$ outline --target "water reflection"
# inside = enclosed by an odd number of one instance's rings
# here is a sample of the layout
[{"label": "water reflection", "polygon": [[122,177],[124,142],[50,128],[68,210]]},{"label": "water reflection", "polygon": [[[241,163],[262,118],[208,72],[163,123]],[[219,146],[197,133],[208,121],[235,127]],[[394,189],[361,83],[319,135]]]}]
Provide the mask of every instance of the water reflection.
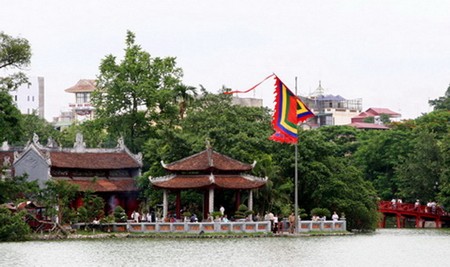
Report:
[{"label": "water reflection", "polygon": [[16,243],[0,243],[0,249],[1,253],[0,266],[149,266],[294,266],[438,266],[448,266],[450,260],[449,245],[450,232],[437,230],[391,229],[383,229],[371,234],[348,236],[321,237],[281,238],[202,239],[109,239],[105,240],[32,242]]}]

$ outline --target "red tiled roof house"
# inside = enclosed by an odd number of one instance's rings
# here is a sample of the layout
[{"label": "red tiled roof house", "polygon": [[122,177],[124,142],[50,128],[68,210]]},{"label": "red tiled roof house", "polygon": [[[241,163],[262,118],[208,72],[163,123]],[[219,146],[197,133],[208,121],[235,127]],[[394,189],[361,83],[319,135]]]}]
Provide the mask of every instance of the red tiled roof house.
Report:
[{"label": "red tiled roof house", "polygon": [[[45,182],[49,180],[63,180],[75,185],[78,185],[81,192],[91,191],[104,198],[106,204],[105,211],[110,212],[118,205],[122,206],[129,215],[138,205],[137,199],[138,191],[135,178],[141,174],[142,161],[142,157],[140,153],[136,155],[131,153],[126,147],[122,139],[119,139],[117,147],[112,149],[98,148],[86,148],[81,134],[77,134],[76,141],[73,148],[61,148],[56,146],[50,142],[44,147],[39,143],[39,139],[36,135],[30,143],[20,152],[15,152],[13,165],[14,173],[18,176],[27,174],[29,181],[36,180],[41,187],[45,186]],[[76,202],[77,207],[82,206],[81,195]]]}]

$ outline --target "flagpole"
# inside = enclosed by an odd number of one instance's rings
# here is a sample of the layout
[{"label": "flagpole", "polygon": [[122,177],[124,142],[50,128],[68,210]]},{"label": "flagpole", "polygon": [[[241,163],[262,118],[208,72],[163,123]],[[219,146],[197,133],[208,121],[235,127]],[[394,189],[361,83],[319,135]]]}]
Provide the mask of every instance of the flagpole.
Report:
[{"label": "flagpole", "polygon": [[[295,208],[295,232],[298,232],[298,162],[298,140],[295,144],[295,204],[294,202]],[[295,78],[295,96],[297,96],[297,75]]]}]

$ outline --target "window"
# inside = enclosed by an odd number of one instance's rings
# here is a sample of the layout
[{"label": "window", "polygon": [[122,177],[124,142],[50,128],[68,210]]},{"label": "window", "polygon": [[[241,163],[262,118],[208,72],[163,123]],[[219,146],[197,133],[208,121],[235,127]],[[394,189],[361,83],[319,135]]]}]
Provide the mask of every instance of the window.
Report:
[{"label": "window", "polygon": [[33,95],[32,97],[32,102],[36,101],[35,100],[35,97]]},{"label": "window", "polygon": [[84,92],[82,93],[76,93],[76,103],[78,104],[89,103],[90,101],[90,93]]}]

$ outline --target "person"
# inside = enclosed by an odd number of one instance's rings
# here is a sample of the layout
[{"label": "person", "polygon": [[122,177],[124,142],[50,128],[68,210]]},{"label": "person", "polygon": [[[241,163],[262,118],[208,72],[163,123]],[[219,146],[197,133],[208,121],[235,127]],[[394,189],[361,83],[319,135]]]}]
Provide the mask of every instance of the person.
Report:
[{"label": "person", "polygon": [[293,234],[295,229],[295,216],[293,212],[292,212],[290,216],[288,217],[289,223],[289,233]]},{"label": "person", "polygon": [[397,200],[394,198],[391,200],[392,209],[393,207],[395,210],[396,206]]},{"label": "person", "polygon": [[222,219],[222,222],[229,222],[229,221],[227,217],[227,215],[224,215]]},{"label": "person", "polygon": [[278,221],[278,233],[282,234],[283,232],[283,227],[284,227],[283,223],[283,219],[281,218],[279,218]]},{"label": "person", "polygon": [[219,211],[220,209],[220,211],[223,217],[225,210],[225,209],[221,204]]},{"label": "person", "polygon": [[101,224],[100,223],[100,221],[96,218],[95,218],[92,223],[95,225]]},{"label": "person", "polygon": [[273,232],[275,235],[278,231],[278,216],[276,215],[274,215],[273,220]]},{"label": "person", "polygon": [[274,215],[273,213],[269,211],[268,216],[268,218],[271,224],[271,231],[273,231],[274,225]]},{"label": "person", "polygon": [[132,219],[134,219],[136,223],[140,223],[139,222],[140,215],[139,212],[135,211],[134,214],[134,218]]},{"label": "person", "polygon": [[150,212],[147,212],[146,216],[147,222],[152,222],[152,216]]},{"label": "person", "polygon": [[192,215],[190,219],[190,222],[198,222],[198,219],[195,213],[193,214]]},{"label": "person", "polygon": [[332,216],[332,220],[334,221],[338,221],[339,219],[339,217],[337,213],[336,212],[335,210]]},{"label": "person", "polygon": [[414,210],[418,211],[416,210],[418,210],[420,206],[420,202],[419,199],[417,199],[414,205]]}]

